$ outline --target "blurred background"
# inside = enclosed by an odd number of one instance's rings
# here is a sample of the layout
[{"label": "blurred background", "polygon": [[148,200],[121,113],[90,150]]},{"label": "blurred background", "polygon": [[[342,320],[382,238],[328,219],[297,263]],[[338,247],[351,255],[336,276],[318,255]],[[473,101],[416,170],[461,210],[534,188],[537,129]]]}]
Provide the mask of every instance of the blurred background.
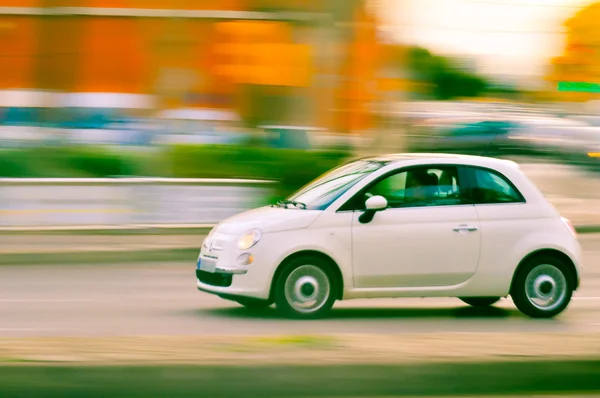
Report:
[{"label": "blurred background", "polygon": [[[285,196],[321,173],[347,159],[385,152],[451,152],[507,157],[531,166],[540,183],[558,189],[554,177],[575,183],[546,194],[568,197],[598,197],[597,175],[600,159],[600,2],[581,0],[83,0],[0,0],[0,176],[6,189],[0,195],[4,227],[45,225],[149,223],[210,223],[235,212]],[[200,199],[184,216],[165,215],[161,204],[174,198],[187,203]],[[108,178],[119,181],[51,180],[47,178]],[[159,193],[159,184],[170,186],[167,194]],[[270,181],[271,185],[257,185],[248,180]],[[53,203],[39,202],[54,194]],[[132,185],[144,187],[130,195]],[[93,207],[103,197],[104,205]],[[237,179],[227,183],[215,179]]]},{"label": "blurred background", "polygon": [[[222,361],[242,356],[251,364],[277,359],[281,351],[301,362],[308,358],[333,363],[351,351],[361,360],[406,360],[412,370],[415,358],[494,355],[516,361],[570,351],[579,357],[598,354],[600,266],[600,208],[600,0],[0,0],[0,338],[1,396],[93,396],[134,397],[133,388],[145,385],[150,396],[188,396],[212,382],[216,387],[200,396],[242,396],[212,393],[224,387],[251,389],[271,379],[291,394],[243,394],[258,397],[295,396],[292,389],[304,386],[305,396],[324,396],[328,382],[316,383],[312,373],[283,367],[237,383],[230,372],[130,372],[120,369],[75,381],[79,373],[55,373],[38,364],[93,362]],[[489,311],[466,308],[453,299],[341,302],[330,320],[292,324],[267,312],[257,317],[220,298],[196,292],[193,267],[204,235],[216,223],[239,212],[283,198],[323,172],[349,159],[383,153],[416,151],[476,154],[513,159],[580,233],[586,270],[573,307],[559,321],[535,322],[521,316],[508,299]],[[515,386],[530,391],[599,391],[597,356],[592,369],[570,364],[550,367],[539,364],[429,370],[431,378],[419,379],[411,370],[391,373],[373,370],[373,376],[342,372],[331,377],[349,396],[359,396],[360,385],[376,385],[381,395],[411,396],[441,387],[453,395],[500,394]],[[325,340],[305,337],[273,340],[233,339],[230,334],[266,335],[291,333],[336,335]],[[450,383],[442,375],[468,375],[469,381]],[[155,388],[157,381],[173,383],[170,391]],[[527,379],[537,371],[544,383]],[[288,382],[292,376],[304,376],[305,382]],[[421,387],[400,387],[421,379]],[[320,356],[302,356],[314,349]]]}]

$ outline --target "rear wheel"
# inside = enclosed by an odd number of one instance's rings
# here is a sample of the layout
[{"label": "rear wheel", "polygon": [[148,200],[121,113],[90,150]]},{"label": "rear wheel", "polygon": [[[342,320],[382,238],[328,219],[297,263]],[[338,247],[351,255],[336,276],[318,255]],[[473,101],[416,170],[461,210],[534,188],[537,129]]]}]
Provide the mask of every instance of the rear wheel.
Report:
[{"label": "rear wheel", "polygon": [[317,318],[321,317],[331,309],[337,297],[337,285],[329,264],[320,258],[310,257],[304,257],[293,260],[285,265],[275,285],[275,301],[277,310],[283,315],[287,317],[303,319]]},{"label": "rear wheel", "polygon": [[496,303],[500,300],[500,297],[463,297],[459,299],[472,307],[480,308],[489,307]]},{"label": "rear wheel", "polygon": [[572,297],[574,285],[567,267],[562,260],[549,256],[539,256],[530,260],[517,271],[511,291],[511,295],[516,306],[522,313],[535,318],[548,318],[556,316],[566,309]]}]

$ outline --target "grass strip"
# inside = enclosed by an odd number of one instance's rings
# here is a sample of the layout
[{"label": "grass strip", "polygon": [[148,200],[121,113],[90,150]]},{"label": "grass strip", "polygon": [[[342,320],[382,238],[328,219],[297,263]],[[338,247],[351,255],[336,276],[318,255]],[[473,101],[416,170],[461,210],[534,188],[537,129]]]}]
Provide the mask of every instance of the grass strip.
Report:
[{"label": "grass strip", "polygon": [[440,396],[527,395],[588,393],[600,391],[600,360],[560,361],[537,360],[512,362],[436,363],[391,365],[263,366],[114,366],[94,367],[31,365],[23,364],[0,368],[0,397],[74,397],[146,398],[163,397],[175,398],[192,396],[218,398],[242,397],[247,398],[329,397]]}]

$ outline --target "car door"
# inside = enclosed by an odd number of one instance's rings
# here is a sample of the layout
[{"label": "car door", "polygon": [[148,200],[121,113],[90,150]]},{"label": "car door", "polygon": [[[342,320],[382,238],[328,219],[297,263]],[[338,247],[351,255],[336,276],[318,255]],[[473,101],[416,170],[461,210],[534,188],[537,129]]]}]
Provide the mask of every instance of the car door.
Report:
[{"label": "car door", "polygon": [[528,205],[524,197],[506,176],[495,170],[477,167],[464,167],[467,182],[465,189],[472,199],[480,221],[482,240],[480,260],[480,271],[498,270],[496,272],[503,272],[509,264],[505,262],[510,259],[510,254],[517,248],[524,238],[539,231],[540,225],[536,220],[541,216],[537,207]]},{"label": "car door", "polygon": [[[352,256],[355,288],[404,288],[446,286],[456,285],[469,279],[477,269],[480,243],[479,222],[475,208],[462,193],[460,169],[453,165],[432,165],[400,169],[370,184],[355,197],[353,206],[355,206],[352,223]],[[364,197],[379,195],[385,197],[388,202],[388,208],[375,214],[371,222],[363,223],[358,219],[364,211]],[[425,194],[418,195],[419,190]]]}]

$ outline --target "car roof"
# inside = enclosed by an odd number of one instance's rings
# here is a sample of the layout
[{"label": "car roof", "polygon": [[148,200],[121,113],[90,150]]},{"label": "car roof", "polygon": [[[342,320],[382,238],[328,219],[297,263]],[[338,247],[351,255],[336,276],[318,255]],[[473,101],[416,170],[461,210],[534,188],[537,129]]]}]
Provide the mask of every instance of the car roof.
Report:
[{"label": "car roof", "polygon": [[510,166],[518,169],[518,163],[508,160],[482,156],[467,155],[459,154],[437,153],[399,153],[397,154],[388,154],[375,156],[363,159],[364,160],[389,163],[400,163],[413,164],[434,163],[438,162],[443,163],[448,163],[448,162],[460,164],[480,166],[493,168]]}]

